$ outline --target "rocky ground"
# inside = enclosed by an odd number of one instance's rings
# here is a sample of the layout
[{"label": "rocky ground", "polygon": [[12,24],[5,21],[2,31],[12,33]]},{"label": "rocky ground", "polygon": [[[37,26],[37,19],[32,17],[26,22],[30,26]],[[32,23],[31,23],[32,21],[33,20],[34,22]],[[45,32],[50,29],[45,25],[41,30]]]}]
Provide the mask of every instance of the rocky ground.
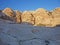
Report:
[{"label": "rocky ground", "polygon": [[13,22],[5,20],[0,19],[0,45],[60,45],[60,27],[59,26],[55,27],[47,27],[37,26],[33,26],[29,24],[26,23],[16,24]]}]

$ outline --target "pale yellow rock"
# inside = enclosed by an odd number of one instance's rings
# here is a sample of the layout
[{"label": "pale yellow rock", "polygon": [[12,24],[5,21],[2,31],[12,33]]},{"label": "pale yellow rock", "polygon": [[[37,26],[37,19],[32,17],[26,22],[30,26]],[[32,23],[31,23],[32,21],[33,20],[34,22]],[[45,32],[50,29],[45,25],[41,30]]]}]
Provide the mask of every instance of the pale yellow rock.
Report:
[{"label": "pale yellow rock", "polygon": [[55,8],[54,10],[50,11],[51,12],[44,10],[46,9],[40,8],[36,9],[38,10],[32,11],[26,11],[22,12],[22,13],[16,10],[17,11],[13,11],[13,10],[9,8],[5,8],[4,10],[0,10],[0,19],[2,16],[3,15],[4,20],[5,18],[9,20],[9,19],[15,21],[16,23],[20,23],[25,22],[32,24],[35,26],[40,26],[53,27],[57,25],[60,25],[60,8]]},{"label": "pale yellow rock", "polygon": [[15,12],[16,14],[16,18],[15,16],[16,23],[21,23],[21,17],[22,13],[16,10]]},{"label": "pale yellow rock", "polygon": [[40,25],[38,24],[49,25],[50,24],[50,20],[51,20],[49,16],[47,11],[41,8],[37,9],[33,15],[35,19],[35,26]]},{"label": "pale yellow rock", "polygon": [[15,16],[14,15],[14,14],[13,10],[9,8],[5,8],[2,12],[8,16],[11,17]]},{"label": "pale yellow rock", "polygon": [[4,8],[6,9],[2,10],[2,14],[3,12],[7,17],[8,20],[14,21],[15,19],[15,13],[12,9],[8,8]]},{"label": "pale yellow rock", "polygon": [[28,11],[24,11],[21,16],[22,16],[21,19],[22,17],[22,22],[27,22],[33,24],[34,24],[34,18],[32,14],[30,14],[32,13]]},{"label": "pale yellow rock", "polygon": [[60,8],[57,8],[52,11],[53,20],[53,24],[54,26],[59,25],[60,25]]}]

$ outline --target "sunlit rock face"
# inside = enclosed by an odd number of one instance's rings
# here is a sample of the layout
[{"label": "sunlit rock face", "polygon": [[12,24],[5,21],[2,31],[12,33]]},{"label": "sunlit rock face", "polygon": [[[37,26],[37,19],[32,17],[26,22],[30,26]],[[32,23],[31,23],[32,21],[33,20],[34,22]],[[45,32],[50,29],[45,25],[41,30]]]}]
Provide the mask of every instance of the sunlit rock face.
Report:
[{"label": "sunlit rock face", "polygon": [[57,8],[52,11],[53,23],[54,26],[59,25],[60,25],[60,8]]},{"label": "sunlit rock face", "polygon": [[40,24],[47,26],[45,25],[50,25],[50,21],[51,19],[49,15],[48,16],[48,11],[44,10],[46,9],[40,8],[36,10],[33,14],[33,15],[35,19],[35,26],[40,25],[42,25]]},{"label": "sunlit rock face", "polygon": [[50,11],[46,11],[45,9],[41,8],[39,8],[33,11],[28,11],[20,12],[17,10],[13,10],[9,8],[5,8],[4,10],[0,10],[0,18],[1,18],[13,21],[13,22],[18,23],[26,22],[30,24],[33,24],[35,26],[42,26],[53,27],[57,25],[60,25],[60,8],[55,8],[54,10]]},{"label": "sunlit rock face", "polygon": [[14,16],[14,14],[13,10],[9,8],[5,8],[2,12],[6,14],[7,16],[12,17]]},{"label": "sunlit rock face", "polygon": [[21,17],[22,13],[17,10],[15,11],[16,15],[15,19],[16,23],[21,23],[22,19],[21,21]]},{"label": "sunlit rock face", "polygon": [[34,24],[34,18],[32,14],[30,14],[32,13],[28,11],[24,11],[21,16],[22,16],[21,19],[22,17],[22,22],[27,22],[33,24]]},{"label": "sunlit rock face", "polygon": [[0,18],[5,19],[7,19],[7,17],[2,11],[1,9],[0,12]]},{"label": "sunlit rock face", "polygon": [[7,16],[11,19],[9,20],[14,20],[15,13],[12,9],[8,8],[5,8],[2,12]]}]

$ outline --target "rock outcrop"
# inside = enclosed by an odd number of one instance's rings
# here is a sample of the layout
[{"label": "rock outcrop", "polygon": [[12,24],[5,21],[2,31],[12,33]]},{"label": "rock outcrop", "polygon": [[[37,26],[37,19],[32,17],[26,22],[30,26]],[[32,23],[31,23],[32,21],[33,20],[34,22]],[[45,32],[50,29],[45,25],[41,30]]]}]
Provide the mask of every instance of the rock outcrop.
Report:
[{"label": "rock outcrop", "polygon": [[16,23],[21,23],[22,22],[21,17],[22,13],[16,10],[16,12],[15,10],[16,15],[15,19]]},{"label": "rock outcrop", "polygon": [[44,25],[45,26],[50,25],[51,18],[50,17],[48,14],[48,11],[45,10],[41,8],[37,9],[33,14],[33,15],[35,19],[35,26],[38,25]]},{"label": "rock outcrop", "polygon": [[37,10],[33,11],[25,11],[23,12],[15,11],[9,8],[5,8],[4,10],[0,10],[0,18],[2,18],[10,20],[16,22],[14,23],[19,23],[26,22],[30,24],[33,24],[35,26],[42,26],[53,27],[57,25],[60,25],[60,8],[57,8],[51,11],[46,11],[46,10],[42,8],[38,8]]},{"label": "rock outcrop", "polygon": [[8,8],[6,8],[2,11],[7,17],[8,15],[9,19],[13,21],[14,19],[15,13],[12,9]]},{"label": "rock outcrop", "polygon": [[15,16],[14,15],[14,11],[13,10],[9,8],[5,8],[2,12],[8,16],[11,17]]},{"label": "rock outcrop", "polygon": [[32,13],[28,11],[24,11],[21,16],[22,16],[21,19],[22,17],[22,22],[27,22],[31,24],[34,24],[34,18],[32,14],[30,14]]},{"label": "rock outcrop", "polygon": [[60,8],[57,8],[53,10],[51,16],[52,14],[53,20],[53,24],[54,26],[59,25],[60,25]]}]

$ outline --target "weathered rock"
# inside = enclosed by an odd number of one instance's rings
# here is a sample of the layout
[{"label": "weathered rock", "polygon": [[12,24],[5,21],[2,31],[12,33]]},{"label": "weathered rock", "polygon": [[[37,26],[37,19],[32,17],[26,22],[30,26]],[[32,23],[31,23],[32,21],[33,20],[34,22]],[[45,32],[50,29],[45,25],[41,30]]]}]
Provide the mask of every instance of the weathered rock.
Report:
[{"label": "weathered rock", "polygon": [[27,22],[33,24],[34,24],[34,18],[32,14],[30,14],[32,13],[28,11],[24,11],[21,16],[22,16],[22,22]]},{"label": "weathered rock", "polygon": [[11,17],[15,16],[14,15],[14,11],[13,10],[9,8],[5,8],[2,12],[8,16]]},{"label": "weathered rock", "polygon": [[52,11],[49,11],[51,12],[44,10],[46,9],[40,8],[34,11],[25,11],[22,13],[18,11],[13,11],[13,10],[9,8],[5,8],[2,12],[2,10],[0,10],[0,18],[1,18],[13,21],[17,23],[28,22],[26,23],[34,24],[34,26],[48,26],[46,27],[50,26],[48,27],[53,27],[57,25],[60,25],[60,8],[57,8]]},{"label": "weathered rock", "polygon": [[57,8],[52,11],[53,23],[54,26],[59,25],[60,25],[60,8]]},{"label": "weathered rock", "polygon": [[43,26],[50,25],[50,19],[51,21],[49,14],[48,16],[48,11],[45,10],[41,8],[40,8],[36,10],[33,15],[35,19],[35,26],[40,25],[45,25]]},{"label": "weathered rock", "polygon": [[21,15],[22,13],[18,11],[14,11],[16,12],[16,18],[15,16],[16,23],[21,23],[22,19],[21,21]]},{"label": "weathered rock", "polygon": [[7,16],[9,17],[6,17],[13,21],[14,19],[15,13],[12,9],[8,8],[5,8],[2,12]]}]

